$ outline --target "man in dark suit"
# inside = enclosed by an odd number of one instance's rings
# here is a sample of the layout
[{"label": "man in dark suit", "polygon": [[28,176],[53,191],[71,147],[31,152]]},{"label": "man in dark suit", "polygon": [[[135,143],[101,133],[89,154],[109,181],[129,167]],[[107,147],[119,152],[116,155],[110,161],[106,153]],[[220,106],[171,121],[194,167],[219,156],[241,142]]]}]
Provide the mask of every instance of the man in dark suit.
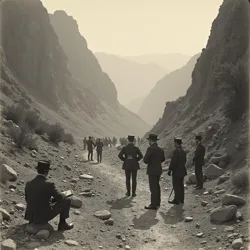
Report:
[{"label": "man in dark suit", "polygon": [[60,214],[60,221],[58,227],[59,231],[69,230],[73,228],[73,224],[67,224],[66,220],[69,216],[69,212],[71,203],[71,199],[66,197],[56,189],[55,184],[47,179],[47,176],[50,169],[50,161],[39,161],[37,166],[37,170],[38,174],[35,178],[27,182],[25,188],[25,197],[27,205],[25,216],[25,219],[29,221],[29,223],[40,224],[44,224],[51,220],[55,217]]},{"label": "man in dark suit", "polygon": [[203,187],[203,172],[202,167],[204,166],[205,160],[204,162],[205,154],[205,148],[203,144],[202,143],[202,137],[199,135],[198,134],[195,138],[196,142],[196,148],[193,160],[193,164],[195,165],[195,172],[197,184],[196,189],[202,189]]},{"label": "man in dark suit", "polygon": [[96,143],[97,160],[99,164],[100,163],[102,162],[102,153],[104,145],[100,138],[99,138]]},{"label": "man in dark suit", "polygon": [[88,158],[88,161],[93,161],[93,150],[96,145],[95,144],[93,141],[91,136],[89,136],[89,140],[87,142]]},{"label": "man in dark suit", "polygon": [[174,141],[175,145],[175,149],[172,156],[169,168],[168,175],[171,176],[172,174],[172,182],[175,195],[174,199],[168,203],[172,204],[176,204],[176,205],[180,204],[184,204],[184,178],[187,174],[187,171],[185,166],[186,162],[186,153],[183,149],[181,145],[182,145],[182,139],[180,138],[175,138]]},{"label": "man in dark suit", "polygon": [[130,196],[131,194],[131,183],[130,185],[131,179],[131,175],[132,177],[132,197],[136,196],[137,176],[137,171],[140,169],[139,162],[143,157],[143,156],[139,148],[134,145],[134,136],[128,136],[128,141],[129,143],[125,146],[123,147],[118,156],[123,162],[123,168],[125,171],[126,181],[126,185],[127,191],[126,196]]},{"label": "man in dark suit", "polygon": [[155,210],[160,206],[161,200],[161,196],[160,179],[162,172],[162,164],[165,160],[165,155],[163,149],[158,146],[157,141],[158,140],[157,135],[153,134],[150,134],[148,138],[150,146],[148,147],[145,155],[143,160],[146,165],[147,163],[147,173],[149,180],[149,184],[151,195],[151,202],[149,206],[145,206],[145,209],[151,209]]}]

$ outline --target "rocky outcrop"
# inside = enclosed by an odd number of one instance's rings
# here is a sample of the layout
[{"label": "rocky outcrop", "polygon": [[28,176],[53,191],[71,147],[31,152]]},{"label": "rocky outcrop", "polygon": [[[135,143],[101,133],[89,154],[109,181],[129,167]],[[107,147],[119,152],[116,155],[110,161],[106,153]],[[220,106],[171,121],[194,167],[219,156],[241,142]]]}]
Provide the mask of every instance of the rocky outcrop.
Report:
[{"label": "rocky outcrop", "polygon": [[[192,72],[195,66],[196,62],[200,55],[201,54],[196,54],[188,61],[186,65],[181,68],[169,73],[156,83],[154,87],[150,92],[143,102],[138,112],[139,116],[143,118],[148,124],[154,125],[159,119],[162,115],[166,102],[173,101],[186,94],[187,89],[190,87],[192,80]],[[154,112],[148,112],[152,110]]]},{"label": "rocky outcrop", "polygon": [[66,129],[79,135],[91,134],[95,136],[121,136],[130,133],[142,136],[148,130],[149,126],[137,116],[119,104],[117,100],[117,92],[115,86],[106,73],[102,72],[97,60],[93,54],[88,48],[86,40],[80,34],[76,21],[60,10],[50,17],[40,0],[6,0],[0,2],[1,12],[2,45],[0,52],[1,79],[0,84],[4,94],[0,97],[5,103],[10,101],[15,102],[23,101],[30,106],[42,109],[43,116],[53,123],[59,122],[64,124]]}]

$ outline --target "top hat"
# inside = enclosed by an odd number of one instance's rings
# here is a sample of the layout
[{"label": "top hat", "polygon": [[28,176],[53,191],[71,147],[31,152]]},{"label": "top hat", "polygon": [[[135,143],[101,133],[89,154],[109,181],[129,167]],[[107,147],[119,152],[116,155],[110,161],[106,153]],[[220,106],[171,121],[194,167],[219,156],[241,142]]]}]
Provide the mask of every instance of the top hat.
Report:
[{"label": "top hat", "polygon": [[51,162],[48,160],[41,160],[43,161],[39,161],[36,167],[36,169],[45,170],[46,171],[47,169],[47,171],[51,170],[50,166]]},{"label": "top hat", "polygon": [[155,141],[159,140],[157,135],[155,134],[149,134],[148,138],[146,139]]},{"label": "top hat", "polygon": [[195,138],[196,139],[201,141],[202,140],[202,136],[200,135],[196,135]]},{"label": "top hat", "polygon": [[174,143],[175,142],[179,144],[182,144],[182,138],[178,137],[175,137],[174,139]]},{"label": "top hat", "polygon": [[135,136],[129,135],[128,135],[127,139],[130,140],[134,140]]}]

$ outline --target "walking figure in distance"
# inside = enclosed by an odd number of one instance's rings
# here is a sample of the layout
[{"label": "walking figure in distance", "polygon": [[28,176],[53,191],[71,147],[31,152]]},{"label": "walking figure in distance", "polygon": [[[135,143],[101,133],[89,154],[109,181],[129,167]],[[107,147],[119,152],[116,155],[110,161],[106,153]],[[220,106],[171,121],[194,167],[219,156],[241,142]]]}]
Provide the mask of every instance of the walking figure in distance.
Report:
[{"label": "walking figure in distance", "polygon": [[60,214],[60,220],[58,226],[59,231],[69,230],[73,228],[73,224],[67,224],[66,220],[69,216],[69,212],[71,204],[71,199],[66,197],[63,193],[61,193],[56,189],[55,184],[47,179],[48,174],[50,169],[50,161],[39,161],[37,167],[36,167],[38,174],[35,178],[27,182],[25,188],[25,198],[27,205],[25,215],[25,219],[29,221],[29,223],[40,224],[45,224]]},{"label": "walking figure in distance", "polygon": [[155,210],[160,206],[161,202],[161,194],[160,179],[162,172],[162,164],[165,160],[165,155],[163,149],[158,146],[157,142],[158,140],[157,135],[153,134],[150,134],[148,138],[147,138],[149,142],[150,146],[148,147],[145,155],[143,160],[146,165],[147,163],[147,173],[149,180],[149,186],[151,194],[151,202],[149,206],[145,206],[145,209],[151,209]]},{"label": "walking figure in distance", "polygon": [[86,150],[87,144],[87,139],[88,138],[84,137],[83,142],[84,150]]},{"label": "walking figure in distance", "polygon": [[204,165],[205,161],[204,159],[205,155],[205,147],[202,142],[202,137],[199,135],[198,134],[195,138],[196,142],[196,148],[193,160],[193,164],[195,165],[195,173],[197,184],[196,189],[203,189],[203,179],[204,179],[203,175],[203,171],[202,169]]},{"label": "walking figure in distance", "polygon": [[136,197],[137,177],[137,171],[140,169],[139,162],[143,157],[143,156],[139,148],[134,145],[134,141],[135,137],[130,135],[128,137],[128,144],[122,148],[118,156],[123,162],[123,167],[121,167],[125,170],[126,182],[126,187],[127,189],[126,196],[130,196],[131,194],[131,176],[132,178],[132,197]]},{"label": "walking figure in distance", "polygon": [[93,150],[95,146],[95,143],[93,141],[91,136],[89,136],[89,140],[87,142],[88,158],[88,161],[93,161]]},{"label": "walking figure in distance", "polygon": [[184,178],[187,174],[187,171],[185,166],[186,162],[186,152],[183,150],[182,145],[182,139],[180,138],[175,138],[174,140],[175,148],[171,160],[168,173],[169,176],[172,176],[172,181],[174,192],[175,195],[173,200],[169,201],[170,204],[176,204],[176,205],[180,204],[184,204]]},{"label": "walking figure in distance", "polygon": [[99,164],[100,163],[102,162],[102,154],[104,145],[100,138],[99,138],[96,143],[97,160]]}]

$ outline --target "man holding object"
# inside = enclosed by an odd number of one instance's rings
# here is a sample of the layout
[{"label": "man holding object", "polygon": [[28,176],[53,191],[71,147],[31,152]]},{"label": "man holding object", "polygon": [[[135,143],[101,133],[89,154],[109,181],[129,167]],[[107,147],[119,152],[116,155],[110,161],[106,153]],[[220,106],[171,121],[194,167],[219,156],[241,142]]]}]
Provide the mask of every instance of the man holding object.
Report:
[{"label": "man holding object", "polygon": [[25,215],[25,219],[29,221],[29,223],[40,224],[46,224],[55,217],[60,214],[60,221],[58,227],[59,231],[69,230],[73,228],[73,224],[67,224],[66,220],[69,216],[69,212],[71,203],[71,199],[67,198],[65,194],[61,193],[56,189],[55,184],[47,179],[48,174],[50,169],[50,161],[39,161],[37,166],[37,170],[38,174],[35,178],[27,182],[25,188],[25,198],[27,205],[27,207]]},{"label": "man holding object", "polygon": [[149,180],[149,184],[151,195],[151,202],[149,206],[145,206],[145,209],[151,209],[155,210],[160,206],[161,200],[161,196],[160,179],[162,172],[162,164],[165,160],[165,155],[163,149],[158,146],[157,141],[158,140],[157,135],[153,134],[150,134],[148,138],[149,144],[150,145],[147,150],[143,160],[146,165],[147,163],[147,173]]}]

